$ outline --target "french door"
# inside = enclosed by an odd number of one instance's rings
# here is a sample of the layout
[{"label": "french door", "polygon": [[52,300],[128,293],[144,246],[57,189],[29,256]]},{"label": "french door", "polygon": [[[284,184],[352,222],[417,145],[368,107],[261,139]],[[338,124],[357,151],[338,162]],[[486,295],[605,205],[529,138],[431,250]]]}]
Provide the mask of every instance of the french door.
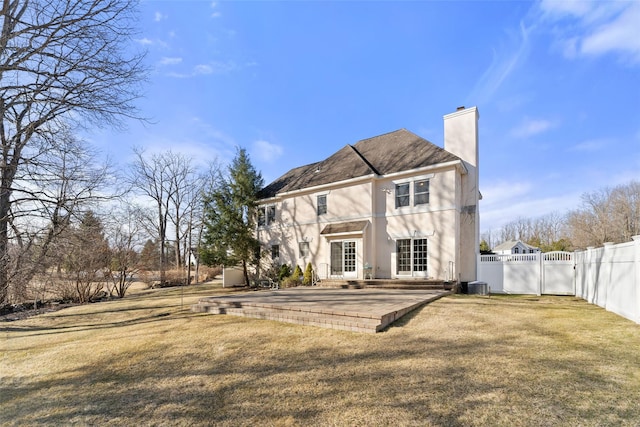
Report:
[{"label": "french door", "polygon": [[428,259],[427,256],[427,239],[419,238],[421,239],[400,239],[396,241],[396,271],[398,275],[408,276],[427,277],[427,272]]},{"label": "french door", "polygon": [[331,275],[333,276],[349,278],[357,278],[356,241],[338,241],[336,242],[331,242]]}]

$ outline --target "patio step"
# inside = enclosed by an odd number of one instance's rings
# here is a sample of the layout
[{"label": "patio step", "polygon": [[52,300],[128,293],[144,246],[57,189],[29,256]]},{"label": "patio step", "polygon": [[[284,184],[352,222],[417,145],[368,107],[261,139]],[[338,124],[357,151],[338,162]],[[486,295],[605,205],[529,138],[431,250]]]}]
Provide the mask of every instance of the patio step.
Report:
[{"label": "patio step", "polygon": [[444,281],[440,280],[401,279],[370,279],[366,280],[324,279],[316,285],[320,287],[351,289],[378,288],[379,289],[408,289],[417,290],[421,289],[426,290],[452,290]]},{"label": "patio step", "polygon": [[282,304],[259,301],[236,300],[227,298],[214,297],[204,298],[191,308],[194,312],[214,314],[224,314],[305,325],[357,332],[377,333],[396,320],[413,310],[448,293],[449,292],[436,292],[431,296],[383,314],[375,314],[369,311],[355,312],[326,307],[309,307],[302,304]]},{"label": "patio step", "polygon": [[324,311],[305,310],[298,307],[289,308],[277,307],[270,307],[263,305],[257,305],[253,306],[245,304],[241,307],[231,303],[201,300],[198,304],[192,307],[192,311],[214,314],[224,314],[290,323],[358,332],[369,332],[374,333],[380,331],[389,323],[394,320],[384,319],[374,316],[368,316],[357,313],[353,314]]}]

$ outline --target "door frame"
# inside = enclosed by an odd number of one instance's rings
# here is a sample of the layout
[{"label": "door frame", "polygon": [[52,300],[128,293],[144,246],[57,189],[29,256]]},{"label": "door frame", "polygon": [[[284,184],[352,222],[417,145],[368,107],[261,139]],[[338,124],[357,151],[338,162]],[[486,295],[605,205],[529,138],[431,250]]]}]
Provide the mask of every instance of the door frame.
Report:
[{"label": "door frame", "polygon": [[[329,269],[330,277],[335,278],[354,279],[358,279],[358,239],[344,239],[342,240],[331,240],[329,243]],[[340,274],[334,274],[333,261],[334,263],[333,252],[333,244],[340,245],[341,255],[341,259]],[[345,245],[352,242],[353,246],[352,258],[353,266],[353,270],[345,271],[345,265],[347,262],[347,252],[345,249]]]},{"label": "door frame", "polygon": [[[425,237],[402,237],[394,239],[394,250],[392,253],[392,268],[393,273],[392,277],[399,278],[427,278],[429,273],[429,239]],[[398,270],[398,240],[409,240],[409,266],[410,270],[405,272],[400,273]],[[415,240],[426,240],[425,246],[426,248],[425,255],[425,270],[421,271],[415,271]]]}]

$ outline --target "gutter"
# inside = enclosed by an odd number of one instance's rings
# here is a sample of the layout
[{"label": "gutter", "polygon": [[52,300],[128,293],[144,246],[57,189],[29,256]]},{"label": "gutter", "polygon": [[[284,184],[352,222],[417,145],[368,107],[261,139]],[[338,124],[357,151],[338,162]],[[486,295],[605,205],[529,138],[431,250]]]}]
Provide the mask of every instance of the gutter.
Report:
[{"label": "gutter", "polygon": [[372,180],[376,180],[392,178],[409,174],[414,174],[419,172],[423,172],[450,167],[457,167],[461,173],[465,175],[469,173],[467,168],[462,160],[454,160],[452,161],[446,162],[415,169],[407,170],[385,175],[371,174],[360,177],[350,179],[341,181],[336,181],[329,183],[311,187],[306,187],[301,189],[293,190],[276,194],[276,196],[266,199],[260,199],[260,204],[267,203],[271,201],[276,201],[283,197],[289,196],[293,196],[305,193],[311,193],[323,190],[329,188],[333,188],[339,186],[344,186],[360,182],[364,182]]}]

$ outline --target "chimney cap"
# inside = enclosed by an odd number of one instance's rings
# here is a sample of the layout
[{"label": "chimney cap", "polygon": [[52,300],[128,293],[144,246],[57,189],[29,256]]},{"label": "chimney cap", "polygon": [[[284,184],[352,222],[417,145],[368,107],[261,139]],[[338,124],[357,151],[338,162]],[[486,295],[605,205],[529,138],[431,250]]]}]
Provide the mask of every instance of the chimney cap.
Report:
[{"label": "chimney cap", "polygon": [[460,111],[465,109],[465,106],[461,106],[457,107],[456,111]]}]

